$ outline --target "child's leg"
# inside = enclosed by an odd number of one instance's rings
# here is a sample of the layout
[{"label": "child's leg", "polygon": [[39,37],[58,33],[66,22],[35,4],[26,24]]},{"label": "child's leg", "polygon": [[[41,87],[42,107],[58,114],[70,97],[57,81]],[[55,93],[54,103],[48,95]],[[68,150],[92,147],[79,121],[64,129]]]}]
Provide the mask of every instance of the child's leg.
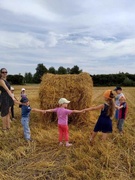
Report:
[{"label": "child's leg", "polygon": [[94,132],[93,130],[91,137],[90,138],[90,142],[94,142],[93,141],[98,132]]},{"label": "child's leg", "polygon": [[67,148],[68,147],[73,145],[70,143],[69,142],[69,129],[67,124],[65,127],[64,125],[64,136],[65,138]]},{"label": "child's leg", "polygon": [[119,122],[119,131],[121,134],[123,130],[124,120],[124,119],[120,119]]},{"label": "child's leg", "polygon": [[67,125],[64,127],[64,133],[65,141],[69,141],[69,129]]},{"label": "child's leg", "polygon": [[61,125],[58,125],[59,137],[60,146],[62,144],[63,134],[63,130]]},{"label": "child's leg", "polygon": [[117,129],[119,129],[119,120],[118,118],[117,125]]},{"label": "child's leg", "polygon": [[102,139],[104,142],[107,138],[107,135],[109,134],[106,133],[102,133]]},{"label": "child's leg", "polygon": [[26,140],[30,140],[31,138],[29,124],[29,119],[27,118],[22,118],[21,122],[22,122],[23,127],[24,131],[24,136]]}]

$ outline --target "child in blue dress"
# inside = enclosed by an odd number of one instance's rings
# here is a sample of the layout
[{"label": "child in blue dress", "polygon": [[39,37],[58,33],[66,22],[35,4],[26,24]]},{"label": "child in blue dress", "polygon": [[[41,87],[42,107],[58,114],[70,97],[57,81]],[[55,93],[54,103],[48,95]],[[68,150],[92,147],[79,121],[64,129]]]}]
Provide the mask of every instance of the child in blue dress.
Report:
[{"label": "child in blue dress", "polygon": [[97,106],[92,107],[84,109],[85,111],[100,110],[101,110],[101,112],[98,119],[91,136],[90,139],[90,143],[92,144],[94,140],[94,139],[98,132],[102,132],[102,140],[106,140],[108,133],[112,133],[112,122],[111,118],[114,116],[115,110],[115,105],[113,99],[115,97],[111,90],[108,90],[104,92],[103,96],[105,100],[105,103],[101,104]]}]

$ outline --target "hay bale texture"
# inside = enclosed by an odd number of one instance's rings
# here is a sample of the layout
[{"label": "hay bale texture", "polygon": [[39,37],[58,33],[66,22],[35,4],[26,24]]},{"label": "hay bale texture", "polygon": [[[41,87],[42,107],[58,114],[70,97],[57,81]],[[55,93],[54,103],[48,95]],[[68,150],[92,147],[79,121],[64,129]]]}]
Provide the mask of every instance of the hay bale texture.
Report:
[{"label": "hay bale texture", "polygon": [[[46,74],[43,75],[41,83],[39,90],[40,106],[41,109],[50,109],[54,108],[58,106],[58,100],[61,98],[65,98],[71,101],[68,106],[68,109],[75,109],[80,110],[91,106],[92,93],[93,85],[92,79],[88,73],[83,72],[77,75],[75,74],[71,75],[71,74],[62,75]],[[69,116],[69,123],[78,124],[83,124],[90,120],[90,113],[83,113],[79,114],[73,113]],[[56,113],[47,113],[42,117],[46,123],[52,121],[57,121],[57,118]]]}]

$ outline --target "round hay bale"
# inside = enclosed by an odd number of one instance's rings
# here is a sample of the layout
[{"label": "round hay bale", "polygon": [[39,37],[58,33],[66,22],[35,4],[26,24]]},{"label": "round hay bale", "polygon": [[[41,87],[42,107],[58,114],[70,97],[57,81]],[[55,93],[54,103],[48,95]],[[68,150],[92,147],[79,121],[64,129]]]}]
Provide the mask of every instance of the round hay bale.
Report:
[{"label": "round hay bale", "polygon": [[[80,110],[91,106],[92,92],[93,88],[93,84],[92,79],[88,73],[84,73],[76,74],[57,75],[51,74],[45,74],[43,75],[39,90],[40,108],[43,109],[52,109],[58,106],[58,100],[61,98],[65,98],[71,101],[68,106],[68,109],[75,109]],[[90,113],[72,113],[69,117],[69,123],[78,124],[82,124],[87,123],[90,119]],[[46,123],[52,121],[56,121],[57,119],[56,113],[47,113],[42,117]]]}]

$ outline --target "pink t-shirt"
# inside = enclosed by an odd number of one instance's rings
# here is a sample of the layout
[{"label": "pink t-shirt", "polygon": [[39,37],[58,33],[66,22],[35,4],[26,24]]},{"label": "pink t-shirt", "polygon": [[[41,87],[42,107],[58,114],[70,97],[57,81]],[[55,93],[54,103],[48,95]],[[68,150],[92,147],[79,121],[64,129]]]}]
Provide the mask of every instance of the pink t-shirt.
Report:
[{"label": "pink t-shirt", "polygon": [[58,124],[63,125],[67,125],[68,123],[68,115],[71,114],[73,110],[71,110],[61,107],[57,107],[59,108],[55,108],[53,112],[56,112],[57,114],[58,120]]}]

